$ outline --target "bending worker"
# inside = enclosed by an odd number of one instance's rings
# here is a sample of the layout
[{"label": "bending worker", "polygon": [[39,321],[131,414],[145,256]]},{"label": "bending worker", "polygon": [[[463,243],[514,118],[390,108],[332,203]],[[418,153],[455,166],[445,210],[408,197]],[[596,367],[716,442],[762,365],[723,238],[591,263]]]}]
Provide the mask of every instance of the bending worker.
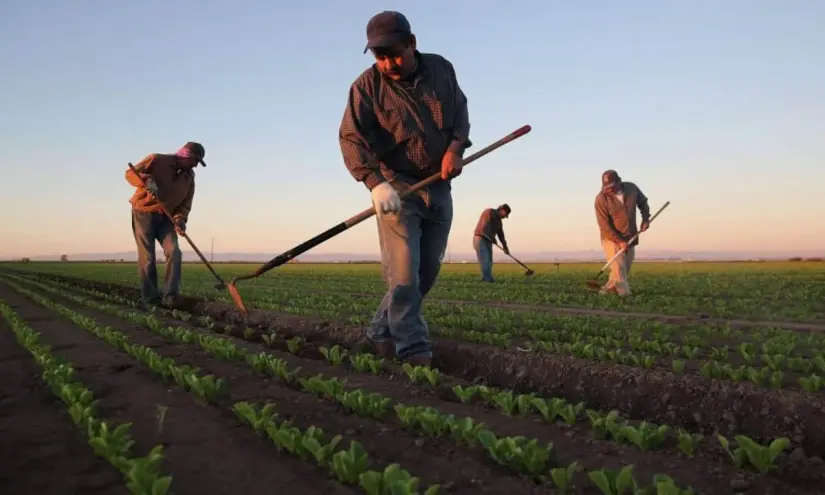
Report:
[{"label": "bending worker", "polygon": [[[130,169],[126,170],[125,177],[128,183],[136,188],[130,200],[132,206],[131,223],[137,249],[139,278],[144,306],[162,305],[175,307],[180,288],[182,256],[178,241],[178,235],[182,235],[185,231],[195,191],[195,166],[204,165],[205,149],[200,143],[188,142],[174,154],[151,153],[134,166],[144,183]],[[160,242],[165,256],[164,288],[162,295],[158,289],[155,242]],[[158,200],[172,213],[174,221],[167,217]]]},{"label": "bending worker", "polygon": [[[635,257],[635,247],[638,243],[638,237],[628,245],[628,241],[638,232],[644,232],[649,228],[650,214],[648,199],[634,183],[624,182],[615,170],[607,170],[601,175],[602,188],[595,198],[595,211],[605,258],[609,260],[624,248],[624,253],[618,257],[610,267],[610,275],[608,281],[599,291],[603,294],[617,294],[621,296],[630,295],[628,276]],[[638,230],[636,224],[636,208],[641,212],[642,222]]]},{"label": "bending worker", "polygon": [[500,241],[504,252],[509,255],[509,249],[504,234],[502,220],[509,217],[511,209],[507,203],[501,205],[496,209],[488,208],[483,211],[475,228],[473,243],[481,271],[483,282],[493,282],[492,269],[493,264],[492,245],[496,236]]}]

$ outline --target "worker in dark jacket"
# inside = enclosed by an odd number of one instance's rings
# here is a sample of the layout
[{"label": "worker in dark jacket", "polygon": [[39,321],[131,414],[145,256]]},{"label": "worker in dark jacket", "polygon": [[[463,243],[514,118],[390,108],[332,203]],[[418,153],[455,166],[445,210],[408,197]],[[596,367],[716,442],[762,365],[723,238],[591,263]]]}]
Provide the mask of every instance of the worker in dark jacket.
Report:
[{"label": "worker in dark jacket", "polygon": [[[453,65],[441,55],[418,52],[416,39],[405,16],[397,12],[385,11],[374,16],[366,26],[367,45],[364,51],[370,50],[376,61],[352,83],[339,132],[339,140],[344,161],[352,177],[370,190],[376,213],[384,274],[388,289],[367,332],[365,343],[384,357],[398,356],[414,365],[428,365],[432,356],[427,327],[421,316],[423,299],[435,283],[447,245],[453,214],[450,179],[461,174],[464,151],[471,146],[467,99],[459,85]],[[402,199],[401,195],[410,185],[439,172],[444,179]]]},{"label": "worker in dark jacket", "polygon": [[509,217],[511,210],[508,204],[502,204],[496,209],[488,208],[483,211],[478,221],[474,231],[473,243],[476,253],[482,276],[482,281],[491,283],[494,281],[492,273],[493,261],[492,247],[497,235],[504,253],[509,254],[509,249],[504,234],[502,220]]},{"label": "worker in dark jacket", "polygon": [[[630,295],[628,276],[635,257],[635,247],[638,243],[638,236],[632,243],[628,244],[631,238],[638,232],[644,232],[649,228],[650,212],[647,198],[637,185],[631,182],[624,182],[615,170],[607,170],[602,175],[602,188],[595,198],[595,210],[604,254],[608,261],[621,250],[625,250],[610,267],[609,279],[599,292],[604,294],[611,293],[623,296]],[[637,231],[636,216],[637,207],[641,214],[642,222]]]},{"label": "worker in dark jacket", "polygon": [[[132,228],[137,247],[139,277],[144,305],[166,305],[174,308],[180,287],[182,256],[177,236],[185,231],[195,191],[194,169],[199,164],[204,165],[205,149],[200,143],[188,142],[174,154],[151,153],[134,166],[144,184],[130,168],[126,170],[125,177],[128,183],[136,188],[130,200],[132,207]],[[155,242],[160,242],[166,259],[163,296],[158,291]],[[159,201],[173,214],[174,222],[166,216]]]}]

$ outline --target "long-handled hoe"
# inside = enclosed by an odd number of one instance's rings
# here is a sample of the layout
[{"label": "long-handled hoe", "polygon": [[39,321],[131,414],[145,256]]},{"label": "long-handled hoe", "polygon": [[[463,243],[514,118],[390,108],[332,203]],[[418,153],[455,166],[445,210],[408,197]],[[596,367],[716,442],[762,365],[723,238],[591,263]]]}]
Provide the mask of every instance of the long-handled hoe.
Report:
[{"label": "long-handled hoe", "polygon": [[[505,254],[511,258],[514,261],[526,269],[524,276],[532,276],[536,273],[510,253],[505,252]],[[503,248],[494,241],[492,241],[493,244],[504,252]]]},{"label": "long-handled hoe", "polygon": [[[616,259],[626,251],[626,249],[621,249],[604,265],[594,279],[586,281],[587,287],[592,290],[597,291],[601,289],[601,285],[598,279],[612,264]],[[649,219],[649,224],[652,224],[653,220],[671,203],[668,201]],[[628,242],[628,246],[631,244],[637,239],[641,232],[637,232]]]},{"label": "long-handled hoe", "polygon": [[[243,314],[248,315],[247,309],[243,302],[237,287],[238,282],[259,277],[270,270],[279,266],[349,229],[371,217],[376,213],[373,206],[365,210],[289,250],[275,257],[252,273],[234,278],[227,286],[235,304]],[[463,160],[463,167],[508,143],[515,140],[531,131],[531,126],[525,125],[501,139],[482,149]],[[399,194],[403,197],[425,188],[441,179],[440,173],[436,173],[412,186]]]},{"label": "long-handled hoe", "polygon": [[[231,285],[227,285],[221,277],[217,273],[202,253],[196,246],[186,232],[183,232],[182,235],[196,253],[218,282],[214,287],[215,289],[219,290],[228,289],[233,300],[240,301],[239,296],[237,296],[237,292]],[[159,198],[155,198],[163,211],[174,224],[174,218],[172,214],[160,200]],[[143,186],[145,187],[145,183],[132,163],[128,163],[129,167]]]}]

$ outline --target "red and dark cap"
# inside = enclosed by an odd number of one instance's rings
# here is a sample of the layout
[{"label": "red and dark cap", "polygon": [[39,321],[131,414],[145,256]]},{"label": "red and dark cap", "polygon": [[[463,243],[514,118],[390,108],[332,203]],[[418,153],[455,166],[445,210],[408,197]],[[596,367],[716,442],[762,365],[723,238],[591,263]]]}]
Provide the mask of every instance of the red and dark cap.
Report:
[{"label": "red and dark cap", "polygon": [[206,167],[206,164],[204,160],[205,156],[205,150],[204,146],[200,143],[196,142],[188,142],[182,147],[188,150],[192,153],[193,157],[197,158],[200,164],[204,167]]},{"label": "red and dark cap", "polygon": [[614,170],[610,169],[603,172],[601,178],[602,186],[605,186],[621,182],[621,178],[618,173]]},{"label": "red and dark cap", "polygon": [[366,28],[367,44],[364,50],[365,54],[369,49],[390,47],[394,45],[406,42],[412,33],[410,24],[405,16],[399,12],[391,11],[384,11],[372,17],[368,23]]}]

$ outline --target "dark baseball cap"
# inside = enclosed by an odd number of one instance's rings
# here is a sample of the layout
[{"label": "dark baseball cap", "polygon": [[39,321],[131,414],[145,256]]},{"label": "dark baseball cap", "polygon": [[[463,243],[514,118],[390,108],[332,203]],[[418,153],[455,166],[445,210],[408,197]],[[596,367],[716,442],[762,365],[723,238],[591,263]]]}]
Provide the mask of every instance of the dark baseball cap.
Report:
[{"label": "dark baseball cap", "polygon": [[620,182],[621,179],[618,173],[614,170],[610,169],[602,173],[601,182],[602,180],[602,186],[604,186]]},{"label": "dark baseball cap", "polygon": [[203,145],[199,143],[195,142],[187,142],[184,146],[184,148],[189,149],[203,167],[206,167],[206,164],[204,160],[205,156],[205,149]]},{"label": "dark baseball cap", "polygon": [[364,50],[364,53],[373,48],[378,48],[389,47],[399,43],[405,42],[412,33],[410,24],[405,16],[399,12],[391,11],[384,11],[371,18],[366,27],[367,44]]}]

